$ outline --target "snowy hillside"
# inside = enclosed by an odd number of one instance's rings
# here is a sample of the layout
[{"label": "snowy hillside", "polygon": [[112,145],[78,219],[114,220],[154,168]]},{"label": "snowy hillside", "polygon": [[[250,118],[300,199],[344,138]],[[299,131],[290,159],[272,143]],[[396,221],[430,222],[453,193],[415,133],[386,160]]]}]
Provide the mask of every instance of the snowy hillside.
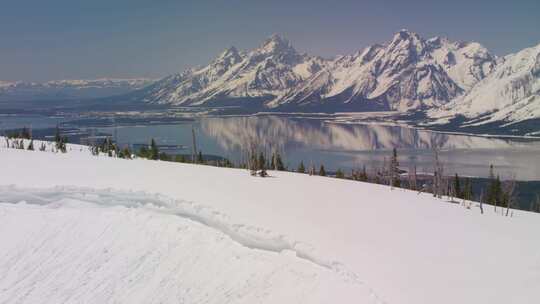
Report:
[{"label": "snowy hillside", "polygon": [[372,184],[283,172],[270,172],[271,178],[252,177],[244,170],[144,160],[128,160],[93,156],[81,146],[68,146],[68,154],[3,148],[5,141],[0,139],[0,274],[0,302],[7,303],[316,303],[536,303],[540,300],[537,290],[540,279],[540,244],[536,233],[540,227],[540,215],[515,210],[512,217],[504,217],[488,208],[483,216],[476,205],[469,209],[434,198],[430,195]]},{"label": "snowy hillside", "polygon": [[430,116],[436,118],[440,122],[444,122],[458,115],[463,116],[471,120],[468,124],[473,125],[479,125],[499,121],[507,123],[513,123],[531,119],[540,118],[540,44],[534,47],[525,49],[515,54],[510,55],[504,58],[503,63],[499,64],[493,73],[481,81],[466,94],[456,99],[445,107],[428,112]]},{"label": "snowy hillside", "polygon": [[17,100],[35,100],[61,98],[61,99],[84,98],[95,98],[123,94],[147,86],[155,80],[145,78],[135,79],[112,79],[102,78],[104,79],[86,80],[56,80],[44,82],[28,82],[18,81],[14,82],[0,81],[0,100],[6,100],[10,101]]}]

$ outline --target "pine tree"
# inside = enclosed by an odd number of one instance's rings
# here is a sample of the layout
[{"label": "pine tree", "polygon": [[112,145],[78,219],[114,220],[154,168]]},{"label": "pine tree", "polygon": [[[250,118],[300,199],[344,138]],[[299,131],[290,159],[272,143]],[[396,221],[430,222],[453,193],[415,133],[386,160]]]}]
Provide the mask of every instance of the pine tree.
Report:
[{"label": "pine tree", "polygon": [[159,155],[159,160],[164,161],[170,161],[170,156],[164,152],[160,152]]},{"label": "pine tree", "polygon": [[24,126],[19,135],[19,138],[26,139],[30,139],[31,137],[31,135],[29,129],[25,126]]},{"label": "pine tree", "polygon": [[61,142],[61,138],[59,126],[57,125],[56,127],[54,140],[56,144],[58,150],[59,143]]},{"label": "pine tree", "polygon": [[139,157],[145,158],[149,158],[149,151],[147,147],[146,146],[142,146],[139,151],[138,154]]},{"label": "pine tree", "polygon": [[63,137],[61,136],[59,127],[57,124],[55,135],[55,143],[57,151],[59,151],[66,154],[67,150],[66,146],[67,142],[67,137]]},{"label": "pine tree", "polygon": [[324,166],[321,164],[319,171],[319,176],[326,176],[326,172]]},{"label": "pine tree", "polygon": [[400,177],[399,165],[397,153],[397,149],[393,147],[392,159],[391,157],[390,166],[390,172],[389,172],[391,180],[391,185],[394,187],[400,187],[401,184]]},{"label": "pine tree", "polygon": [[305,173],[305,167],[303,161],[301,161],[298,167],[297,172],[300,173]]},{"label": "pine tree", "polygon": [[282,161],[281,157],[279,153],[276,153],[275,156],[275,166],[274,168],[279,171],[285,171],[285,167]]},{"label": "pine tree", "polygon": [[129,148],[129,147],[126,146],[119,154],[119,156],[120,158],[131,159],[131,152]]},{"label": "pine tree", "polygon": [[496,182],[494,172],[494,168],[492,164],[491,163],[489,170],[489,182],[487,192],[486,202],[489,204],[495,205],[497,200],[496,195],[496,189],[495,191],[496,186]]},{"label": "pine tree", "polygon": [[250,174],[253,176],[255,176],[256,175],[259,168],[258,160],[257,155],[257,151],[255,147],[253,145],[248,152],[248,169],[250,170]]},{"label": "pine tree", "polygon": [[199,151],[197,157],[197,163],[201,164],[205,163],[204,162],[202,151]]},{"label": "pine tree", "polygon": [[378,170],[375,173],[375,177],[374,182],[377,184],[381,184],[383,181],[382,173]]},{"label": "pine tree", "polygon": [[472,184],[470,178],[467,178],[465,181],[464,190],[463,188],[462,198],[466,200],[472,200],[473,196]]},{"label": "pine tree", "polygon": [[261,152],[259,153],[258,164],[259,174],[261,177],[265,177],[267,176],[266,167],[266,161],[263,152]]},{"label": "pine tree", "polygon": [[368,180],[368,176],[367,171],[365,165],[362,168],[362,170],[359,175],[358,180],[360,181],[367,182]]},{"label": "pine tree", "polygon": [[158,160],[159,158],[159,148],[158,148],[156,143],[154,139],[152,137],[151,141],[149,154],[149,158],[153,160]]},{"label": "pine tree", "polygon": [[503,197],[502,184],[499,176],[497,174],[497,177],[494,184],[494,190],[495,204],[504,207],[506,206],[503,201]]},{"label": "pine tree", "polygon": [[453,186],[454,196],[458,198],[463,198],[463,194],[461,190],[460,182],[458,174],[456,172],[454,179]]},{"label": "pine tree", "polygon": [[340,170],[342,169],[338,169],[336,172],[336,178],[340,178],[341,179],[345,177],[343,171]]}]

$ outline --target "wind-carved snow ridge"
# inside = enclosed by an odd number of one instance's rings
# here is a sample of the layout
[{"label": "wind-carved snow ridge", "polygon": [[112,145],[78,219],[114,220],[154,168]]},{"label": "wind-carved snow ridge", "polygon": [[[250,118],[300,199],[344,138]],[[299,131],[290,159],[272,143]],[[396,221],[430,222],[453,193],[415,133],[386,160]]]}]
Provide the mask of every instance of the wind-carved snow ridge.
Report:
[{"label": "wind-carved snow ridge", "polygon": [[174,215],[187,219],[217,230],[226,235],[239,244],[250,249],[261,250],[283,254],[289,254],[323,268],[333,271],[339,275],[347,282],[362,285],[366,288],[376,303],[386,303],[370,288],[360,281],[356,274],[348,270],[342,263],[325,259],[316,255],[315,248],[307,244],[293,240],[284,235],[278,235],[266,229],[240,224],[233,224],[230,218],[224,214],[205,206],[156,194],[151,194],[144,192],[124,192],[111,189],[97,189],[62,186],[46,189],[31,189],[12,186],[0,186],[0,202],[7,203],[19,203],[46,206],[51,208],[68,207],[75,202],[79,204],[84,203],[94,204],[98,207],[110,207],[145,208],[155,212]]}]

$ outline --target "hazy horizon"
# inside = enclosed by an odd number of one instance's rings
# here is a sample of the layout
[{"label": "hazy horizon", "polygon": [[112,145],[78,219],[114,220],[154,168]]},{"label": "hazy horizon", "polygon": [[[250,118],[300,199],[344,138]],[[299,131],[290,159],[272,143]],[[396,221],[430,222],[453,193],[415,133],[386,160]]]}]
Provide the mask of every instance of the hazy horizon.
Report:
[{"label": "hazy horizon", "polygon": [[425,38],[444,36],[456,41],[477,41],[499,57],[540,43],[540,19],[534,15],[540,10],[540,2],[525,0],[519,2],[497,1],[454,1],[450,3],[434,3],[417,0],[407,2],[390,0],[373,2],[369,1],[340,1],[334,4],[323,1],[307,1],[260,3],[236,0],[221,3],[176,1],[161,1],[154,3],[138,0],[120,0],[114,1],[96,0],[89,3],[75,3],[65,0],[53,0],[45,3],[35,0],[28,0],[10,4],[0,14],[0,32],[3,38],[3,46],[0,50],[0,81],[41,81],[65,79],[126,78],[158,78],[181,71],[189,67],[205,64],[227,47],[234,46],[240,49],[252,49],[275,32],[289,39],[298,51],[329,58],[342,54],[350,54],[372,44],[388,42],[394,33],[403,28],[416,32]]}]

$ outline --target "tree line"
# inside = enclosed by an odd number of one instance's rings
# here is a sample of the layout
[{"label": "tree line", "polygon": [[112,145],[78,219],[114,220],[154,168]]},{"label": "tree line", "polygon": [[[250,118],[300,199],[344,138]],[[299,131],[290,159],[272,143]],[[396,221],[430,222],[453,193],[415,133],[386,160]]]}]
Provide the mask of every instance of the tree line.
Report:
[{"label": "tree line", "polygon": [[[343,179],[387,185],[392,188],[400,188],[430,193],[435,197],[441,198],[446,197],[452,202],[462,199],[462,204],[469,208],[472,200],[477,200],[480,204],[480,211],[484,213],[484,204],[492,205],[495,211],[507,216],[511,216],[511,209],[517,207],[517,184],[514,175],[503,181],[495,172],[494,166],[490,164],[487,188],[481,188],[480,193],[474,193],[471,178],[462,178],[456,173],[452,176],[447,175],[443,164],[440,160],[438,150],[434,149],[433,171],[431,176],[419,177],[415,165],[406,171],[400,169],[398,150],[394,148],[389,159],[385,158],[382,165],[368,170],[365,165],[358,169],[354,169],[348,174],[339,168],[334,174],[330,174],[322,163],[317,167],[311,163],[308,167],[302,160],[294,170],[287,167],[279,150],[273,150],[270,154],[256,145],[252,144],[247,151],[246,160],[235,164],[226,158],[212,161],[206,160],[201,150],[192,156],[168,154],[161,151],[155,140],[151,139],[148,145],[143,145],[138,151],[132,151],[127,145],[120,149],[111,137],[107,137],[103,141],[90,145],[90,150],[93,155],[104,155],[126,159],[140,158],[165,161],[211,165],[222,167],[249,169],[251,176],[269,177],[268,170],[296,172],[302,174],[333,177]],[[12,133],[5,137],[6,147],[19,149],[34,150],[34,142],[30,129],[25,127],[18,132]],[[55,131],[53,152],[67,153],[68,138],[62,135],[58,126]],[[530,210],[540,212],[540,193],[535,198],[530,205]],[[46,147],[43,141],[37,149],[45,152]]]}]

